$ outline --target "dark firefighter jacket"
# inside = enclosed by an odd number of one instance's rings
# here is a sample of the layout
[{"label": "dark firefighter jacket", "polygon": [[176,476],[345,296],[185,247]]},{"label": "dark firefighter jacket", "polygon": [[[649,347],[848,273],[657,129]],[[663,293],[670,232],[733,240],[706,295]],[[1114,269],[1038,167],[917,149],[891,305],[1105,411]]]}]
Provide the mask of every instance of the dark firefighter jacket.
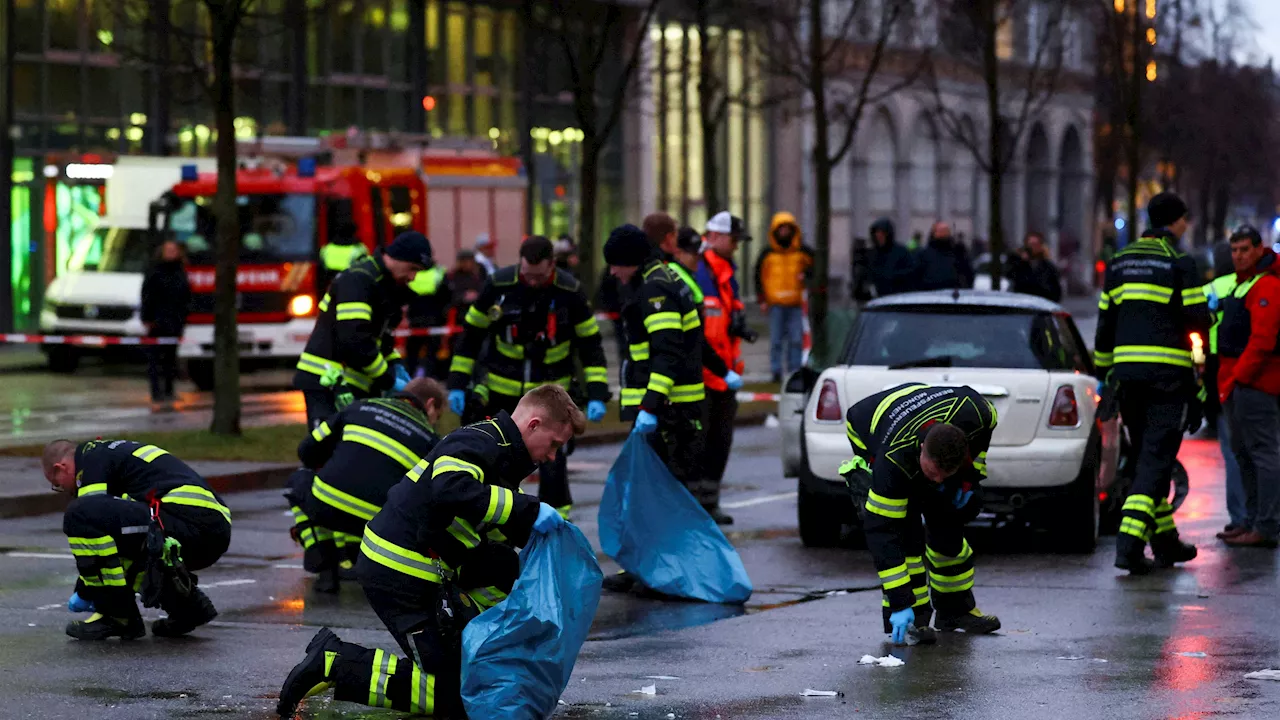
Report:
[{"label": "dark firefighter jacket", "polygon": [[298,389],[317,390],[329,387],[322,381],[327,375],[339,373],[346,383],[364,396],[379,394],[394,384],[394,372],[389,370],[388,362],[400,359],[394,348],[392,332],[401,320],[404,296],[382,263],[382,256],[379,252],[375,257],[363,257],[337,276],[319,303],[316,324],[298,363],[293,383]]},{"label": "dark firefighter jacket", "polygon": [[629,360],[625,363],[620,416],[625,420],[634,419],[641,408],[655,414],[666,407],[693,418],[701,417],[705,390],[702,373],[704,338],[697,305],[689,288],[668,266],[655,258],[644,264],[624,290],[624,304],[621,315],[628,341]]},{"label": "dark firefighter jacket", "polygon": [[[589,399],[605,401],[609,396],[606,364],[598,324],[577,279],[567,272],[557,269],[550,284],[536,288],[519,281],[518,266],[507,266],[496,271],[465,316],[463,334],[455,348],[448,381],[449,389],[465,389],[476,372],[477,360],[484,371],[475,380],[492,392],[516,398],[543,383],[558,383],[568,389],[574,373],[572,353],[576,351],[583,367]],[[486,339],[490,340],[482,358],[478,357]]]},{"label": "dark firefighter jacket", "polygon": [[1175,249],[1176,238],[1162,230],[1148,230],[1141,238],[1119,251],[1108,265],[1099,304],[1099,315],[1095,345],[1095,362],[1099,377],[1119,381],[1143,381],[1167,391],[1186,391],[1195,385],[1190,335],[1194,331],[1206,337],[1213,322],[1206,296],[1199,284],[1193,259]]},{"label": "dark firefighter jacket", "polygon": [[298,447],[298,457],[306,467],[316,471],[311,491],[316,499],[338,510],[366,521],[372,519],[385,503],[388,491],[440,441],[417,399],[407,394],[389,398],[372,398],[355,402],[319,425]]},{"label": "dark firefighter jacket", "polygon": [[384,508],[367,524],[360,551],[379,568],[374,583],[393,592],[426,595],[430,584],[451,578],[483,544],[494,542],[518,546],[526,544],[539,511],[538,498],[520,493],[517,486],[535,468],[516,425],[504,410],[493,418],[461,428],[445,437],[390,490]]},{"label": "dark firefighter jacket", "polygon": [[[910,522],[920,523],[919,509],[942,492],[944,496],[960,489],[976,491],[969,507],[980,508],[979,485],[986,476],[986,455],[997,420],[995,409],[981,394],[969,387],[935,387],[911,382],[874,394],[852,406],[846,416],[846,431],[855,455],[851,467],[871,472],[871,487],[865,504],[864,527],[869,548],[892,612],[911,607],[915,601],[909,580],[904,543]],[[920,469],[919,460],[924,435],[934,422],[948,423],[961,429],[968,435],[971,464],[943,482],[943,488],[926,478]]]},{"label": "dark firefighter jacket", "polygon": [[[690,289],[693,300],[698,308],[700,321],[705,321],[704,293],[694,278],[685,267],[673,257],[664,259],[669,269],[673,271]],[[702,356],[704,369],[715,377],[722,378],[728,373],[729,369],[724,360],[705,338],[705,322],[704,323],[704,338]]]},{"label": "dark firefighter jacket", "polygon": [[230,511],[204,479],[184,462],[159,447],[126,440],[98,440],[82,443],[75,452],[77,497],[104,494],[147,503],[152,493],[164,504],[191,506],[217,511],[231,523]]}]

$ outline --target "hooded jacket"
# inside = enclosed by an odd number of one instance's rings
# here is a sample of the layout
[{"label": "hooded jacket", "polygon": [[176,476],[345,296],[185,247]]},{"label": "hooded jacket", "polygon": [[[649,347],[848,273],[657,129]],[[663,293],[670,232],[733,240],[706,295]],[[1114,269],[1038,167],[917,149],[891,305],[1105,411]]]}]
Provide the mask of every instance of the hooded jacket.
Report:
[{"label": "hooded jacket", "polygon": [[[908,249],[896,243],[894,225],[890,220],[883,218],[878,220],[869,227],[872,244],[870,267],[871,276],[878,298],[915,289],[917,265]],[[875,244],[876,231],[884,232],[888,238],[883,247]]]},{"label": "hooded jacket", "polygon": [[[779,212],[773,216],[770,228],[768,246],[763,250],[756,263],[756,288],[760,301],[772,306],[791,307],[802,307],[804,291],[813,266],[813,252],[803,245],[803,235],[795,218],[791,213]],[[795,231],[789,243],[784,246],[777,237],[777,230],[784,225],[791,225]]]},{"label": "hooded jacket", "polygon": [[974,273],[965,247],[953,238],[940,239],[930,236],[927,246],[918,254],[919,278],[918,290],[943,290],[972,288],[974,284]]}]

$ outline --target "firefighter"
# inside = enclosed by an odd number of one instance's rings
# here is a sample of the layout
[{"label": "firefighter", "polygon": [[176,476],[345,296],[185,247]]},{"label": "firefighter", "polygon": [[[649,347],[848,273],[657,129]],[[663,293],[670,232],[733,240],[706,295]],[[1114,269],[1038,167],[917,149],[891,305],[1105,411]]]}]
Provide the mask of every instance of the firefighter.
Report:
[{"label": "firefighter", "polygon": [[907,642],[909,630],[917,641],[928,644],[937,640],[929,622],[936,610],[936,630],[963,630],[968,633],[992,633],[1000,628],[999,618],[978,611],[973,594],[974,566],[971,550],[962,528],[981,511],[981,482],[986,476],[986,455],[997,420],[996,410],[980,393],[969,387],[935,387],[911,382],[872,395],[851,406],[846,417],[846,431],[855,457],[840,468],[862,517],[867,543],[883,588],[882,617],[884,629],[897,644]]},{"label": "firefighter", "polygon": [[320,280],[318,287],[327,289],[330,281],[341,272],[348,269],[358,260],[368,255],[366,248],[356,235],[356,226],[348,220],[341,223],[327,244],[320,249],[319,255],[321,267]]},{"label": "firefighter", "polygon": [[704,467],[694,495],[718,524],[731,525],[734,519],[719,508],[720,489],[733,441],[733,429],[738,406],[735,392],[742,387],[740,374],[744,368],[741,352],[741,339],[755,340],[755,333],[745,326],[745,305],[741,301],[733,257],[744,234],[742,220],[725,211],[717,214],[709,221],[705,237],[707,249],[702,252],[696,275],[697,283],[703,296],[705,342],[724,363],[733,376],[720,377],[703,366],[703,379],[707,392]]},{"label": "firefighter", "polygon": [[[74,612],[93,611],[88,619],[69,622],[65,633],[79,640],[135,639],[145,635],[145,627],[133,594],[147,585],[157,584],[160,606],[168,615],[152,623],[152,634],[163,638],[185,635],[218,615],[208,597],[197,587],[194,572],[209,567],[227,551],[231,536],[231,512],[205,480],[185,463],[159,447],[125,440],[91,441],[79,445],[67,440],[54,440],[44,448],[42,462],[44,475],[56,491],[76,494],[64,513],[63,526],[80,576],[67,607]],[[164,551],[165,572],[144,572],[155,561],[153,541]]]},{"label": "firefighter", "polygon": [[292,474],[286,494],[295,521],[291,534],[304,548],[304,569],[318,575],[313,588],[320,593],[338,593],[341,572],[352,570],[356,551],[347,557],[344,550],[357,551],[364,526],[381,508],[391,487],[439,442],[434,428],[445,405],[445,390],[439,382],[426,377],[410,381],[402,392],[387,398],[371,398],[355,402],[319,425],[298,447],[298,456],[304,467]]},{"label": "firefighter", "polygon": [[[688,286],[662,261],[642,230],[630,224],[613,229],[603,251],[611,273],[621,281],[624,301],[621,317],[629,345],[621,401],[621,419],[634,421],[633,432],[643,434],[675,478],[695,495],[702,472],[703,426],[705,395],[702,374],[702,331],[698,307]],[[634,586],[634,578],[625,573],[605,579],[606,590],[625,591]]]},{"label": "firefighter", "polygon": [[[545,237],[535,235],[522,242],[519,264],[498,269],[489,279],[483,291],[464,317],[463,334],[455,348],[448,381],[450,407],[467,424],[502,411],[511,412],[525,392],[550,381],[568,389],[574,377],[573,353],[577,354],[585,376],[588,397],[587,416],[593,423],[603,420],[609,395],[606,364],[598,325],[578,279],[554,266],[552,243]],[[554,461],[540,468],[539,497],[568,516],[572,503],[567,477],[565,456],[562,452]],[[479,353],[488,339],[488,347],[482,357]]]},{"label": "firefighter", "polygon": [[1095,345],[1095,362],[1103,394],[1115,393],[1137,459],[1133,483],[1122,509],[1122,519],[1116,547],[1115,566],[1136,575],[1151,571],[1152,565],[1144,553],[1149,539],[1157,565],[1166,566],[1196,558],[1196,547],[1180,541],[1168,499],[1174,465],[1184,431],[1195,432],[1201,424],[1203,392],[1193,366],[1190,332],[1206,336],[1212,323],[1207,300],[1197,278],[1194,260],[1175,248],[1189,224],[1187,206],[1176,194],[1165,192],[1153,197],[1147,207],[1151,227],[1136,241],[1117,252],[1107,269],[1100,300]]},{"label": "firefighter", "polygon": [[308,425],[313,430],[337,411],[340,397],[344,402],[350,399],[374,396],[388,389],[401,390],[410,378],[399,358],[391,331],[400,323],[402,307],[406,298],[404,288],[419,272],[433,265],[431,244],[421,233],[409,231],[401,234],[386,248],[358,261],[336,277],[319,304],[315,327],[297,364],[293,385],[302,391],[306,405]]},{"label": "firefighter", "polygon": [[[409,327],[420,330],[445,325],[452,296],[445,270],[440,264],[434,264],[418,273],[408,286],[410,291],[407,311]],[[408,374],[412,377],[426,376],[444,380],[447,369],[441,359],[445,338],[439,335],[415,335],[407,339],[405,344],[406,356],[404,360]]]},{"label": "firefighter", "polygon": [[321,629],[308,645],[306,658],[291,671],[280,692],[278,715],[291,718],[301,699],[334,687],[336,699],[392,708],[398,711],[449,717],[464,716],[460,695],[460,643],[463,628],[471,618],[505,598],[519,574],[519,561],[512,546],[525,546],[532,532],[547,533],[565,522],[555,508],[518,492],[518,485],[538,464],[553,461],[562,445],[585,428],[585,418],[562,387],[548,383],[525,394],[510,415],[500,410],[495,417],[450,433],[392,489],[382,510],[367,524],[356,572],[372,607],[405,652],[406,658],[342,641],[328,628]]}]

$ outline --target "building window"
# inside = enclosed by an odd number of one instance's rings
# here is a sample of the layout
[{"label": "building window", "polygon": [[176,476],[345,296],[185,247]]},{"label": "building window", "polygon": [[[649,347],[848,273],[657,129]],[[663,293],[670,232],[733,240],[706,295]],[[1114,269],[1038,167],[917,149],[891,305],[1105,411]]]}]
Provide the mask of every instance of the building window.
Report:
[{"label": "building window", "polygon": [[73,116],[78,112],[80,96],[80,67],[76,65],[50,64],[46,66],[49,105],[45,112],[52,115],[69,115]]},{"label": "building window", "polygon": [[40,66],[28,63],[18,62],[14,68],[14,109],[17,114],[40,114]]},{"label": "building window", "polygon": [[330,72],[336,74],[352,74],[357,71],[355,59],[359,22],[358,11],[354,0],[341,0],[335,4],[331,19],[330,46],[328,54],[330,61]]},{"label": "building window", "polygon": [[42,40],[42,34],[38,29],[42,27],[41,14],[41,8],[46,4],[41,0],[15,0],[15,27],[23,30],[14,33],[16,53],[43,53]]},{"label": "building window", "polygon": [[387,49],[387,12],[384,0],[366,0],[361,27],[363,33],[361,73],[366,75],[385,76],[387,67],[385,56]]},{"label": "building window", "polygon": [[449,2],[448,7],[446,42],[444,49],[447,65],[448,100],[447,105],[448,120],[447,129],[448,133],[456,135],[464,135],[468,132],[466,106],[467,64],[468,46],[466,28],[466,7],[463,3]]},{"label": "building window", "polygon": [[80,25],[79,19],[80,0],[48,0],[45,10],[47,14],[49,38],[49,48],[53,50],[69,50],[74,51],[80,49],[79,35]]}]

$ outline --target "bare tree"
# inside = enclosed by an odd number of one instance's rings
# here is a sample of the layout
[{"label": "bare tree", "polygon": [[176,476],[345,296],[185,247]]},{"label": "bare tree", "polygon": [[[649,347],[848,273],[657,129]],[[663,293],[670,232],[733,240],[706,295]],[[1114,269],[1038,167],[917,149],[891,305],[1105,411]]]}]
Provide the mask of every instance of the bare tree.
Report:
[{"label": "bare tree", "polygon": [[[942,0],[936,7],[942,41],[926,76],[936,119],[945,133],[969,153],[988,178],[989,241],[993,287],[999,287],[1004,241],[1002,187],[1021,139],[1057,91],[1064,60],[1064,37],[1071,0],[1045,3],[1040,0]],[[980,82],[985,91],[985,137],[965,120],[964,109],[955,105],[953,95],[946,94],[947,81]],[[1019,48],[1016,38],[1025,38],[1028,46]]]},{"label": "bare tree", "polygon": [[651,22],[662,0],[646,0],[638,9],[635,2],[582,2],[575,0],[548,0],[544,3],[525,3],[525,27],[535,36],[557,46],[568,73],[573,112],[581,133],[581,158],[578,231],[583,282],[593,288],[597,275],[597,209],[599,194],[601,156],[626,107],[629,89],[636,72]]},{"label": "bare tree", "polygon": [[798,98],[811,119],[814,139],[812,159],[816,213],[814,228],[814,282],[809,295],[814,357],[829,358],[826,318],[829,305],[831,197],[831,174],[851,149],[867,107],[916,82],[923,54],[895,47],[911,38],[914,6],[911,0],[844,0],[835,4],[821,0],[778,0],[759,12],[758,49],[766,71],[776,82],[778,92]]}]

